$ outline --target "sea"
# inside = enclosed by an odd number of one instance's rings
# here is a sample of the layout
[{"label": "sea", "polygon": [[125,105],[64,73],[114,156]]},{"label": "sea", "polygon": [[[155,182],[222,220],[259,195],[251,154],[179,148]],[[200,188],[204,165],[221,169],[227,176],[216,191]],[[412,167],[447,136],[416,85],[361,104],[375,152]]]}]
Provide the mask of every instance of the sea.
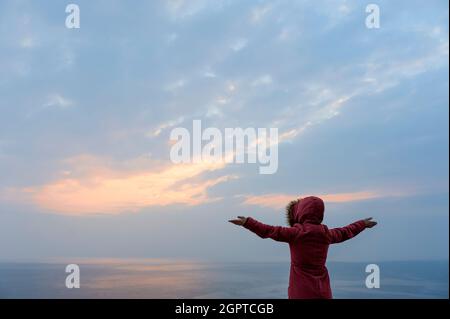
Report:
[{"label": "sea", "polygon": [[[280,299],[287,298],[287,291],[289,271],[289,262],[212,262],[166,259],[97,259],[82,258],[74,260],[53,260],[26,262],[0,262],[0,298],[64,299],[81,298],[87,299],[110,298],[136,298],[140,299],[181,298],[238,298],[275,298]],[[375,299],[379,298],[400,299],[449,298],[449,261],[393,261],[376,263],[379,269],[379,288],[367,288],[366,279],[370,274],[366,272],[367,263],[343,262],[330,262],[326,265],[329,269],[334,298],[347,299]],[[79,288],[66,288],[66,277],[72,274],[66,272],[66,267],[69,262],[79,266]]]}]

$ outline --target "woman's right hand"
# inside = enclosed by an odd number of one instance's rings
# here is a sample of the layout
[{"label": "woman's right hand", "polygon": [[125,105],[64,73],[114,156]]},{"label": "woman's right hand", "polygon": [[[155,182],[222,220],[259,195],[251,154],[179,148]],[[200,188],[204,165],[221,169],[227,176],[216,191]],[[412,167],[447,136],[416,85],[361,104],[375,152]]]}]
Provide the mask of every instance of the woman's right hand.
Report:
[{"label": "woman's right hand", "polygon": [[246,222],[247,221],[247,217],[242,216],[238,216],[237,219],[235,219],[229,220],[229,222],[239,226],[243,226]]}]

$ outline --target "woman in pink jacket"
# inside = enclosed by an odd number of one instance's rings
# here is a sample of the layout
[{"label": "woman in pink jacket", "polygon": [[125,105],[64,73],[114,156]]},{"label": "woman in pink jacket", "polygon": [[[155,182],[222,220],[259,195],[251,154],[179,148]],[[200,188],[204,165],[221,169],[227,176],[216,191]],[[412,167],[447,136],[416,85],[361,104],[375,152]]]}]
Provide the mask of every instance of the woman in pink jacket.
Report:
[{"label": "woman in pink jacket", "polygon": [[321,198],[311,196],[291,202],[287,207],[287,217],[290,227],[272,226],[261,223],[250,217],[239,216],[238,219],[230,220],[233,224],[243,226],[263,238],[270,238],[274,240],[289,243],[291,258],[291,262],[288,295],[290,299],[311,298],[332,298],[328,271],[325,265],[329,245],[342,242],[355,236],[366,228],[370,228],[378,224],[370,218],[355,222],[345,227],[330,229],[325,225],[321,224],[324,214],[324,204]]}]

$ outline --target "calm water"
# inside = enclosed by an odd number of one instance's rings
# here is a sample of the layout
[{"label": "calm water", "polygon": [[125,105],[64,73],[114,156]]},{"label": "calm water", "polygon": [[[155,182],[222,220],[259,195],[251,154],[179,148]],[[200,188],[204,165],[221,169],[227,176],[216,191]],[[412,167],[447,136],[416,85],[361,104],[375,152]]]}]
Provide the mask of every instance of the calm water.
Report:
[{"label": "calm water", "polygon": [[[286,298],[289,267],[289,263],[203,263],[197,262],[150,259],[130,260],[107,260],[90,259],[76,261],[81,270],[81,289],[65,289],[65,267],[67,263],[57,262],[35,263],[0,263],[0,298]],[[365,263],[328,263],[335,298],[448,298],[448,262],[387,262],[378,264],[381,271],[381,288],[368,290],[365,286]]]}]

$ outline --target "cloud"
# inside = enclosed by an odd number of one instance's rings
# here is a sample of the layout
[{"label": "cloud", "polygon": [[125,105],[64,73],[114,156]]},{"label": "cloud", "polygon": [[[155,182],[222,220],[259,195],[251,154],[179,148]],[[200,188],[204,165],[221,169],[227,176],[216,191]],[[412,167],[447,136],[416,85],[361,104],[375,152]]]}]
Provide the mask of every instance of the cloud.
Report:
[{"label": "cloud", "polygon": [[166,0],[166,8],[172,20],[181,20],[193,17],[197,15],[206,11],[214,10],[218,10],[222,9],[227,2],[218,0],[214,1],[202,0]]},{"label": "cloud", "polygon": [[44,108],[51,108],[64,109],[68,108],[74,104],[73,101],[72,101],[57,93],[53,93],[55,94],[50,94],[47,98],[46,102],[43,105]]},{"label": "cloud", "polygon": [[[375,94],[380,94],[399,85],[406,80],[412,79],[422,74],[442,67],[448,64],[448,39],[442,39],[441,36],[433,49],[424,54],[405,59],[387,59],[387,53],[382,50],[378,53],[369,56],[366,63],[363,67],[364,71],[361,76],[353,77],[350,82],[345,82],[341,84],[337,83],[333,89],[325,83],[317,83],[305,89],[310,92],[305,98],[304,104],[314,107],[314,111],[309,114],[300,113],[303,118],[299,119],[291,113],[299,113],[299,107],[295,106],[288,108],[288,112],[274,121],[280,129],[280,142],[293,140],[304,132],[310,127],[318,125],[339,115],[344,106],[354,98],[362,96],[369,96]],[[252,83],[263,83],[269,81],[262,81],[261,77],[260,79]],[[434,34],[439,33],[435,29]],[[300,124],[291,125],[299,122]]]},{"label": "cloud", "polygon": [[184,117],[179,117],[179,118],[165,122],[164,122],[160,124],[153,130],[149,133],[149,136],[152,137],[158,137],[162,132],[164,130],[168,128],[173,127],[183,122],[184,121]]},{"label": "cloud", "polygon": [[217,103],[220,104],[226,104],[230,101],[225,97],[218,97],[217,99]]},{"label": "cloud", "polygon": [[166,85],[164,89],[169,92],[171,93],[175,93],[186,85],[186,80],[182,79],[180,79]]},{"label": "cloud", "polygon": [[[284,128],[281,133],[279,137],[279,143],[283,142],[290,141],[301,135],[303,133],[309,128],[315,125],[319,125],[325,121],[333,118],[339,114],[340,110],[351,98],[351,96],[342,96],[325,102],[320,102],[321,105],[317,106],[314,112],[305,117],[302,124],[288,129]],[[283,122],[292,119],[288,114],[286,119],[279,119],[275,122],[280,124],[277,125],[283,127]]]},{"label": "cloud", "polygon": [[268,85],[272,84],[273,80],[271,76],[272,75],[267,74],[258,78],[252,82],[252,86],[255,86]]},{"label": "cloud", "polygon": [[282,29],[277,36],[278,40],[282,41],[286,41],[291,39],[300,32],[294,28],[290,27],[283,27]]},{"label": "cloud", "polygon": [[261,22],[265,17],[271,10],[272,9],[270,5],[267,5],[263,6],[259,6],[252,9],[250,17],[250,22],[255,24]]},{"label": "cloud", "polygon": [[176,33],[171,33],[168,35],[167,36],[166,40],[167,44],[173,44],[178,38],[178,34]]},{"label": "cloud", "polygon": [[204,72],[203,75],[204,77],[209,78],[215,78],[218,76],[213,72],[208,70]]},{"label": "cloud", "polygon": [[239,38],[231,45],[231,49],[236,52],[240,51],[246,47],[248,42],[248,40],[244,38]]},{"label": "cloud", "polygon": [[202,6],[200,1],[191,1],[193,2],[182,0],[168,0],[167,2],[166,0],[166,5],[167,9],[172,17],[173,18],[183,18],[189,16],[194,15],[201,10]]},{"label": "cloud", "polygon": [[75,167],[70,167],[61,174],[61,178],[47,184],[8,191],[7,198],[26,198],[41,209],[60,214],[71,215],[116,214],[128,212],[134,212],[146,207],[165,206],[177,204],[190,205],[199,205],[220,199],[208,197],[207,190],[215,185],[237,177],[231,175],[202,179],[202,174],[222,168],[224,163],[213,163],[165,165],[150,169],[129,170],[123,168],[109,168],[107,162],[102,164],[101,159],[90,156],[80,156],[66,162]]},{"label": "cloud", "polygon": [[68,46],[67,45],[63,45],[60,50],[61,51],[59,60],[60,62],[59,69],[61,70],[66,69],[72,67],[75,63],[76,59],[76,55],[74,51]]},{"label": "cloud", "polygon": [[317,14],[326,16],[326,23],[323,28],[328,31],[334,28],[339,25],[347,19],[348,19],[351,13],[356,10],[357,6],[356,6],[354,1],[350,2],[345,0],[339,1],[327,1],[325,5],[321,6],[316,6],[310,9],[315,10]]},{"label": "cloud", "polygon": [[444,41],[441,41],[429,52],[417,57],[398,59],[387,59],[383,60],[383,55],[372,57],[367,63],[366,67],[367,71],[365,75],[365,86],[361,87],[359,93],[366,93],[370,90],[380,93],[387,89],[393,88],[401,83],[401,81],[414,78],[423,73],[440,68],[446,65],[448,66],[449,47],[448,40]]},{"label": "cloud", "polygon": [[216,105],[211,105],[207,110],[206,115],[204,115],[208,118],[215,117],[223,117],[224,114],[223,113],[221,109]]},{"label": "cloud", "polygon": [[35,42],[34,38],[27,36],[28,37],[24,37],[20,42],[20,46],[25,49],[30,49],[36,46],[36,40]]},{"label": "cloud", "polygon": [[237,85],[235,83],[231,82],[230,81],[227,85],[227,89],[229,92],[233,92],[236,91],[237,87]]},{"label": "cloud", "polygon": [[[305,197],[309,195],[289,194],[281,194],[271,193],[273,194],[259,195],[244,195],[243,205],[253,205],[275,209],[279,209],[284,207],[292,200],[301,197]],[[340,203],[358,201],[363,200],[367,200],[387,196],[382,193],[374,191],[361,191],[359,192],[344,193],[326,194],[322,194],[314,195],[322,198],[325,202],[336,203]]]},{"label": "cloud", "polygon": [[29,118],[44,111],[49,110],[64,110],[68,109],[74,105],[74,101],[69,99],[58,93],[52,93],[47,96],[44,103],[42,105],[35,107],[35,106],[24,115]]}]

